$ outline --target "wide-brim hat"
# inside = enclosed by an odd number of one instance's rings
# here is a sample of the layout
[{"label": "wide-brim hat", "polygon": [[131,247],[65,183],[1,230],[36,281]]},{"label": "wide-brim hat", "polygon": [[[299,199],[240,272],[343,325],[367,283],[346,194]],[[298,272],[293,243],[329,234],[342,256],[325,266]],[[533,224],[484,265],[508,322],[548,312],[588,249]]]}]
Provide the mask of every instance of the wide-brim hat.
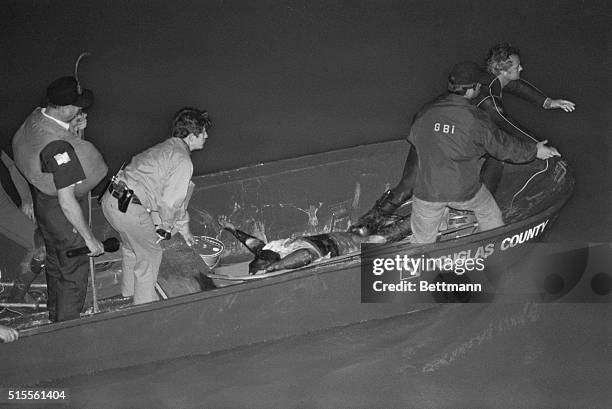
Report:
[{"label": "wide-brim hat", "polygon": [[82,108],[88,108],[94,103],[94,96],[92,90],[81,88],[80,87],[75,77],[68,76],[57,79],[50,84],[47,89],[47,98],[48,102],[54,105],[61,106],[73,105]]}]

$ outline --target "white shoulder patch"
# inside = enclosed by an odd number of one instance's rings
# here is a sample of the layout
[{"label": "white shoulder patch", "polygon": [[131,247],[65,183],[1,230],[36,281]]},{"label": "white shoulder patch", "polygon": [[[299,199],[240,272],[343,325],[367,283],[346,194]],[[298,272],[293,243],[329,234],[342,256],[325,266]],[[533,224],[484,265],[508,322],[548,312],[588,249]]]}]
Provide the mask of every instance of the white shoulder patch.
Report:
[{"label": "white shoulder patch", "polygon": [[69,163],[71,160],[67,152],[62,152],[64,153],[61,153],[54,155],[54,158],[58,165],[61,165]]}]

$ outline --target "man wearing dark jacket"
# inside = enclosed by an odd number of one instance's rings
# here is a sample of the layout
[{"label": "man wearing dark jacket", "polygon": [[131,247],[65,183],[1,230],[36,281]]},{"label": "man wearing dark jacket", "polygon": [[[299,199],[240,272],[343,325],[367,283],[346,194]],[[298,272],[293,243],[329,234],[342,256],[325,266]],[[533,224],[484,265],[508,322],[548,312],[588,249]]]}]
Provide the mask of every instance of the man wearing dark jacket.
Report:
[{"label": "man wearing dark jacket", "polygon": [[[566,112],[572,112],[575,108],[575,104],[569,100],[548,98],[542,91],[529,82],[520,77],[520,73],[523,69],[520,62],[519,50],[506,43],[502,43],[492,47],[489,51],[485,61],[486,71],[479,80],[483,87],[477,96],[471,99],[472,103],[488,113],[495,124],[508,133],[515,136],[529,140],[533,140],[525,129],[514,120],[504,111],[502,102],[503,92],[511,94],[544,109],[561,109]],[[361,235],[376,234],[385,220],[385,215],[391,214],[401,205],[412,196],[412,190],[414,186],[417,162],[417,156],[415,150],[411,148],[408,155],[400,182],[393,188],[385,192],[370,210],[362,216],[349,230]],[[481,179],[490,192],[494,195],[500,180],[503,170],[503,162],[488,155],[481,169]]]},{"label": "man wearing dark jacket", "polygon": [[560,155],[555,148],[545,146],[546,141],[537,143],[530,140],[522,140],[506,133],[497,127],[486,113],[469,102],[478,95],[481,86],[479,80],[483,74],[477,63],[463,62],[454,66],[449,76],[448,88],[449,93],[426,105],[415,117],[408,140],[416,150],[418,161],[414,190],[411,220],[412,238],[413,243],[434,243],[446,207],[474,211],[480,231],[489,230],[503,225],[501,212],[489,190],[482,184],[479,177],[480,169],[479,159],[485,154],[504,160],[519,163],[529,162],[536,158],[545,159]]},{"label": "man wearing dark jacket", "polygon": [[[575,110],[575,103],[562,99],[553,99],[547,96],[539,89],[529,82],[519,76],[523,70],[521,63],[519,50],[507,43],[502,43],[492,47],[489,51],[485,63],[487,73],[480,80],[482,88],[478,96],[472,100],[475,105],[489,114],[496,125],[506,132],[522,139],[533,140],[529,132],[506,113],[503,107],[503,91],[510,93],[544,109],[561,109],[568,113]],[[495,158],[488,155],[481,169],[481,179],[491,193],[495,193],[503,172],[503,163]]]}]

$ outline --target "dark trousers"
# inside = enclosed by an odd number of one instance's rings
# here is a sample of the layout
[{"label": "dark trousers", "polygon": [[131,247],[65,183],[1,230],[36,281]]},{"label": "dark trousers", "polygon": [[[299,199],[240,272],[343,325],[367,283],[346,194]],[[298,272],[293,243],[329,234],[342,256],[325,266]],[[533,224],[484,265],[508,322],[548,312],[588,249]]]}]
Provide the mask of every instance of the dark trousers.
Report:
[{"label": "dark trousers", "polygon": [[495,195],[497,189],[503,173],[504,167],[504,162],[497,159],[489,155],[486,155],[486,158],[481,168],[480,177],[481,182],[484,184],[492,195]]},{"label": "dark trousers", "polygon": [[404,167],[402,177],[396,186],[391,189],[395,204],[399,205],[412,196],[412,192],[416,181],[416,177],[418,169],[418,156],[415,148],[411,144],[409,151]]},{"label": "dark trousers", "polygon": [[[34,193],[34,208],[38,224],[44,239],[47,251],[46,260],[46,273],[48,297],[47,306],[50,321],[62,321],[79,318],[84,305],[87,290],[89,274],[88,267],[88,256],[82,255],[71,258],[66,257],[66,251],[75,248],[85,246],[85,242],[65,216],[61,208],[57,197],[47,195],[37,190]],[[82,209],[86,210],[86,198],[81,198],[79,202]]]}]

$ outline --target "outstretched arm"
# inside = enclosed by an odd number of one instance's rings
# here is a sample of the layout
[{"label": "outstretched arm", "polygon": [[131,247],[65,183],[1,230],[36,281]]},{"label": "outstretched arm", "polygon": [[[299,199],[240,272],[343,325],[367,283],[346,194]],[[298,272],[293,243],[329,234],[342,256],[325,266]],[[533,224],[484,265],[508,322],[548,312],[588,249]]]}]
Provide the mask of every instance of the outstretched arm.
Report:
[{"label": "outstretched arm", "polygon": [[524,163],[529,162],[536,158],[537,152],[536,141],[526,138],[519,137],[505,131],[499,127],[497,127],[490,117],[485,113],[477,110],[477,114],[480,120],[471,131],[475,135],[480,135],[482,145],[486,152],[492,156],[500,160],[516,163]]},{"label": "outstretched arm", "polygon": [[511,81],[504,87],[504,91],[531,102],[538,106],[542,107],[545,109],[562,109],[566,112],[573,112],[575,109],[575,105],[572,101],[561,99],[554,99],[547,96],[542,91],[525,79],[522,78],[517,80]]}]

